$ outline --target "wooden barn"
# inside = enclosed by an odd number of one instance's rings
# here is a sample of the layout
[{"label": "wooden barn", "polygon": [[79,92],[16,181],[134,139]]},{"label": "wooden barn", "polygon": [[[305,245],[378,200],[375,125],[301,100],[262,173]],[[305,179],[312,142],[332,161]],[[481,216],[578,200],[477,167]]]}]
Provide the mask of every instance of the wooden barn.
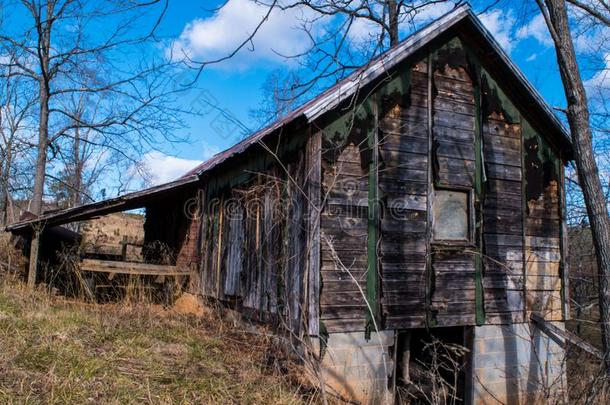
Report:
[{"label": "wooden barn", "polygon": [[43,215],[8,227],[13,233],[43,232],[55,226],[128,209],[146,208],[145,241],[161,240],[175,252],[172,268],[189,273],[191,292],[222,302],[252,319],[271,323],[314,351],[326,386],[341,396],[365,402],[388,400],[404,394],[425,397],[432,378],[426,368],[435,347],[439,350],[464,346],[453,377],[441,373],[445,383],[454,378],[455,395],[465,403],[506,403],[543,402],[565,395],[564,341],[560,333],[568,316],[564,179],[563,169],[572,152],[569,136],[553,112],[466,5],[448,13],[287,116],[214,157],[175,182],[115,199]]}]

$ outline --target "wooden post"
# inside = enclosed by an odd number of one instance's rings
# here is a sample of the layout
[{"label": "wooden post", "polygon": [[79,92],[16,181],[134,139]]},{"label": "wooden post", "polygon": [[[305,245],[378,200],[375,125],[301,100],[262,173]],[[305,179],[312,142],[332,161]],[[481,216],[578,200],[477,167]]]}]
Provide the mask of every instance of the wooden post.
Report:
[{"label": "wooden post", "polygon": [[379,218],[378,187],[378,133],[379,117],[377,105],[377,98],[374,93],[367,102],[372,103],[372,112],[374,123],[373,129],[368,135],[368,148],[372,151],[368,169],[368,212],[367,235],[367,259],[366,298],[368,302],[368,306],[366,314],[366,327],[365,334],[367,341],[370,337],[370,334],[376,324],[379,315],[378,302],[378,257],[377,253]]},{"label": "wooden post", "polygon": [[474,255],[475,265],[475,320],[478,327],[485,323],[484,297],[483,284],[483,263],[482,256],[484,253],[484,247],[483,228],[484,224],[483,215],[483,198],[485,178],[483,156],[483,133],[481,99],[481,93],[480,76],[475,82],[474,94],[475,98],[475,201],[475,220],[474,224],[475,234],[475,238],[478,254]]},{"label": "wooden post", "polygon": [[434,192],[433,182],[432,161],[433,133],[433,99],[432,95],[433,87],[433,73],[432,64],[433,60],[432,55],[429,51],[426,58],[427,86],[426,94],[427,102],[427,112],[426,116],[427,122],[427,139],[428,137],[427,154],[426,179],[427,183],[426,198],[426,225],[425,229],[426,235],[425,278],[425,289],[424,294],[425,298],[424,305],[425,323],[426,329],[434,325],[435,321],[433,318],[431,310],[431,295],[433,290],[432,255],[433,254],[431,244],[432,238],[433,209],[432,204]]},{"label": "wooden post", "polygon": [[31,243],[30,248],[29,265],[28,278],[27,284],[29,289],[33,290],[36,284],[37,273],[39,256],[40,242],[42,231],[34,229],[33,231]]},{"label": "wooden post", "polygon": [[[569,287],[569,264],[567,260],[569,252],[569,237],[567,223],[567,208],[565,188],[565,174],[563,165],[564,159],[561,155],[560,163],[558,167],[560,181],[558,190],[559,196],[559,209],[561,223],[560,230],[560,251],[561,255],[560,260],[561,288],[560,294],[561,293],[563,320],[565,321],[570,319],[570,303],[569,298],[570,294]],[[580,327],[580,322],[576,325]],[[576,307],[580,309],[580,305]]]},{"label": "wooden post", "polygon": [[320,235],[321,187],[322,176],[321,171],[321,160],[322,134],[318,131],[309,136],[307,147],[306,164],[307,188],[310,200],[307,208],[308,222],[307,245],[308,249],[307,256],[307,308],[308,334],[311,336],[318,336],[320,331],[320,272],[321,268],[320,247],[321,240]]}]

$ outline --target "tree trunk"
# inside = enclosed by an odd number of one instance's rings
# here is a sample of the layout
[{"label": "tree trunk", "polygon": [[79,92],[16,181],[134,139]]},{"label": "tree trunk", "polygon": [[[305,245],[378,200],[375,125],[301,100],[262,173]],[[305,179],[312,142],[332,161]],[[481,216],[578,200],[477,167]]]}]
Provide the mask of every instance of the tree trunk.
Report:
[{"label": "tree trunk", "polygon": [[75,207],[80,205],[81,201],[83,170],[83,163],[81,157],[81,140],[80,129],[76,128],[75,130],[73,148],[73,172],[70,177],[72,177],[71,182],[73,183],[71,188],[69,191],[72,197],[70,199],[70,206]]},{"label": "tree trunk", "polygon": [[[592,142],[592,133],[589,122],[589,112],[586,94],[578,66],[570,30],[565,0],[544,0],[548,13],[548,24],[554,40],[558,62],[568,105],[567,116],[572,136],[575,158],[580,186],[582,190],[590,224],[598,268],[599,290],[599,305],[601,329],[606,374],[610,377],[610,220],[594,154]],[[542,2],[538,1],[544,13]]]},{"label": "tree trunk", "polygon": [[10,151],[12,147],[10,143],[6,145],[5,159],[2,163],[1,169],[2,176],[0,188],[0,204],[2,204],[2,209],[0,221],[0,224],[5,225],[8,223],[8,203],[9,185],[9,181],[11,160],[11,155]]},{"label": "tree trunk", "polygon": [[13,162],[13,146],[12,142],[7,144],[6,158],[4,164],[2,191],[3,215],[3,224],[7,224],[13,220],[12,215],[9,213],[11,206],[10,181],[11,169]]},{"label": "tree trunk", "polygon": [[390,47],[393,47],[397,45],[399,41],[398,28],[398,9],[396,0],[388,0],[387,5],[388,3],[388,20],[390,43]]},{"label": "tree trunk", "polygon": [[[37,155],[31,210],[34,215],[41,215],[43,208],[44,186],[45,185],[48,144],[49,137],[48,132],[49,115],[50,79],[49,75],[50,53],[52,18],[54,6],[54,2],[49,1],[46,6],[46,18],[39,14],[35,16],[38,32],[38,40],[37,49],[41,72],[39,80],[39,105],[40,109],[39,118],[39,135],[37,151]],[[33,289],[36,283],[40,245],[40,241],[43,230],[41,227],[36,227],[32,232],[28,278],[28,287]]]},{"label": "tree trunk", "polygon": [[40,80],[40,99],[39,103],[40,109],[39,136],[37,148],[37,156],[31,207],[31,212],[36,215],[42,214],[42,209],[46,171],[48,144],[48,119],[49,111],[47,87],[44,82],[44,78]]},{"label": "tree trunk", "polygon": [[[48,89],[43,78],[40,82],[40,111],[39,134],[39,139],[37,151],[37,158],[35,172],[34,185],[32,197],[31,212],[36,215],[40,215],[42,212],[47,159],[48,141],[48,117],[49,113],[48,96]],[[40,238],[43,230],[37,228],[32,230],[32,237],[30,246],[30,250],[28,276],[28,288],[33,289],[36,285],[40,243]]]}]

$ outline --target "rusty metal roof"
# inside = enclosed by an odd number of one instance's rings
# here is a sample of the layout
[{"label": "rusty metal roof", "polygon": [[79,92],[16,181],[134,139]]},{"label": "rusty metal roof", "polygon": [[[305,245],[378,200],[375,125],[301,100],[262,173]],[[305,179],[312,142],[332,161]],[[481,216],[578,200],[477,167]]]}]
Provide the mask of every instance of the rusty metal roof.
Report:
[{"label": "rusty metal roof", "polygon": [[466,26],[483,40],[480,42],[488,48],[489,60],[497,65],[501,65],[509,76],[506,80],[515,79],[511,84],[523,97],[528,105],[540,112],[546,120],[547,128],[559,136],[559,141],[571,148],[571,139],[566,129],[543,98],[514,63],[476,16],[467,4],[463,4],[414,33],[399,44],[355,71],[347,77],[279,120],[264,128],[226,150],[215,155],[200,165],[188,172],[177,181],[126,195],[113,199],[94,203],[74,208],[45,214],[38,218],[10,225],[6,230],[15,231],[40,222],[65,222],[80,220],[87,216],[96,215],[126,206],[128,202],[139,201],[147,196],[196,182],[200,176],[230,159],[244,152],[270,135],[301,119],[310,123],[337,106],[349,97],[354,95],[363,87],[381,77],[394,67],[451,29],[459,25],[462,29]]},{"label": "rusty metal roof", "polygon": [[6,231],[17,233],[39,224],[49,227],[77,221],[89,219],[93,217],[142,207],[144,203],[156,198],[164,196],[168,194],[175,195],[176,190],[191,187],[199,181],[199,176],[193,175],[143,190],[127,194],[114,198],[66,209],[46,212],[38,217],[31,217],[6,227]]}]

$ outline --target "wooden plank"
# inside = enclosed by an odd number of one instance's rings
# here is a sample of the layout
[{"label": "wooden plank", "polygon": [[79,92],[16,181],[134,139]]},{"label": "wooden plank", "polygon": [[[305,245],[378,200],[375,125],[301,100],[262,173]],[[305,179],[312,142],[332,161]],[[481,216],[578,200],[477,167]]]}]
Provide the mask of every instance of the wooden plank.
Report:
[{"label": "wooden plank", "polygon": [[529,318],[546,333],[550,337],[560,345],[565,348],[565,341],[576,346],[601,360],[603,356],[602,352],[596,347],[568,330],[562,330],[555,325],[547,321],[538,314],[532,313]]},{"label": "wooden plank", "polygon": [[393,135],[406,136],[426,140],[427,131],[427,127],[425,123],[408,121],[398,118],[386,118],[380,121],[380,134],[383,140],[387,135]]},{"label": "wooden plank", "polygon": [[441,95],[435,98],[435,106],[434,104],[435,111],[452,112],[471,116],[475,116],[475,107],[473,103],[466,102],[462,100],[458,100]]},{"label": "wooden plank", "polygon": [[425,155],[407,152],[391,150],[380,148],[379,153],[382,163],[385,163],[385,167],[396,167],[415,168],[425,170],[427,163],[427,156]]},{"label": "wooden plank", "polygon": [[423,218],[419,220],[412,220],[408,221],[391,219],[392,218],[383,218],[381,221],[381,232],[420,232],[424,231],[426,226],[426,222]]},{"label": "wooden plank", "polygon": [[121,274],[144,275],[189,275],[189,268],[178,268],[177,266],[126,262],[110,261],[90,259],[84,259],[82,262],[80,267],[81,271],[87,271],[108,273]]},{"label": "wooden plank", "polygon": [[384,176],[385,180],[392,179],[402,181],[410,181],[414,182],[425,183],[427,176],[426,170],[415,169],[411,168],[403,168],[390,167],[386,168],[379,169],[379,174]]},{"label": "wooden plank", "polygon": [[320,184],[322,179],[321,166],[321,132],[316,132],[308,138],[306,157],[306,169],[309,203],[307,207],[308,223],[307,238],[306,242],[308,251],[307,256],[307,267],[306,271],[307,277],[307,315],[308,335],[315,336],[319,335],[320,313],[320,276],[321,258],[320,251],[321,247],[320,230],[320,222],[321,200]]},{"label": "wooden plank", "polygon": [[242,268],[242,249],[244,237],[243,220],[243,207],[240,205],[236,205],[231,214],[232,214],[229,219],[229,229],[228,248],[225,283],[224,284],[224,294],[233,296],[238,294],[239,279]]},{"label": "wooden plank", "polygon": [[452,113],[441,111],[434,114],[433,121],[433,129],[435,136],[437,132],[437,128],[443,127],[447,129],[457,129],[469,131],[474,131],[474,117],[468,115]]},{"label": "wooden plank", "polygon": [[499,180],[506,180],[510,181],[521,182],[522,178],[521,168],[519,167],[498,164],[487,162],[486,167],[486,171],[488,178]]},{"label": "wooden plank", "polygon": [[494,150],[498,149],[501,150],[513,150],[519,153],[521,149],[520,144],[520,138],[513,138],[497,136],[493,134],[487,133],[484,132],[484,147]]},{"label": "wooden plank", "polygon": [[487,189],[490,195],[496,194],[497,195],[502,195],[509,194],[518,196],[522,195],[521,185],[521,181],[514,181],[499,179],[488,178],[486,183]]},{"label": "wooden plank", "polygon": [[521,195],[515,194],[507,194],[501,195],[493,194],[486,197],[484,201],[484,211],[492,211],[495,209],[509,209],[521,211],[522,207],[522,200]]},{"label": "wooden plank", "polygon": [[517,139],[521,139],[521,130],[519,125],[512,125],[508,124],[503,121],[496,120],[490,117],[488,117],[483,125],[483,132],[485,136],[502,137],[507,137]]},{"label": "wooden plank", "polygon": [[353,306],[347,307],[340,306],[336,307],[323,305],[321,308],[321,317],[325,323],[329,320],[336,320],[334,319],[343,320],[351,319],[354,320],[363,320],[363,315],[367,310],[366,304]]},{"label": "wooden plank", "polygon": [[386,197],[386,202],[385,207],[389,210],[392,215],[397,215],[403,218],[404,216],[402,212],[400,212],[404,210],[425,212],[427,205],[427,200],[426,196],[414,195],[401,195],[393,194]]},{"label": "wooden plank", "polygon": [[442,96],[448,98],[465,101],[469,103],[474,103],[473,88],[472,83],[461,80],[452,79],[445,76],[441,76],[435,73],[434,76],[434,83],[438,96]]},{"label": "wooden plank", "polygon": [[387,195],[394,194],[401,196],[406,194],[411,195],[426,196],[427,192],[427,186],[426,184],[407,182],[395,181],[381,178],[379,181],[380,192],[381,192]]},{"label": "wooden plank", "polygon": [[502,164],[512,166],[519,167],[521,166],[520,157],[520,153],[517,151],[505,150],[493,149],[485,146],[484,151],[484,157],[486,162],[493,163]]},{"label": "wooden plank", "polygon": [[385,318],[385,323],[387,328],[392,329],[405,329],[420,328],[425,326],[425,315],[416,315],[388,314]]},{"label": "wooden plank", "polygon": [[460,142],[438,141],[438,147],[436,151],[437,155],[451,158],[456,159],[462,159],[468,161],[474,161],[475,157],[474,152],[474,144]]},{"label": "wooden plank", "polygon": [[434,128],[434,135],[436,139],[451,141],[469,143],[474,143],[474,131],[470,129],[451,128],[444,126],[438,126]]}]

